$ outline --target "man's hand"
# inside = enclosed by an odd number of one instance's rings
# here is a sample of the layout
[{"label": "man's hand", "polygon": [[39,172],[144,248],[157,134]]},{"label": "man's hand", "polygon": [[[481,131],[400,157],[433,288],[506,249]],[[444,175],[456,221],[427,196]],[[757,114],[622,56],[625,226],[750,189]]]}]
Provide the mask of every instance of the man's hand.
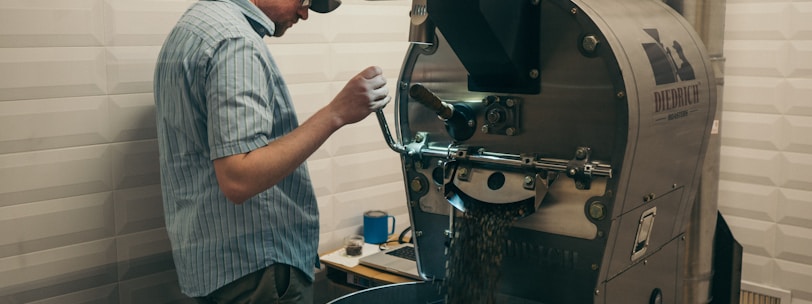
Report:
[{"label": "man's hand", "polygon": [[336,115],[336,119],[343,125],[355,123],[363,119],[373,112],[383,108],[389,103],[391,99],[386,83],[386,79],[383,77],[381,68],[376,66],[372,66],[365,69],[349,80],[345,86],[330,103],[327,107]]}]

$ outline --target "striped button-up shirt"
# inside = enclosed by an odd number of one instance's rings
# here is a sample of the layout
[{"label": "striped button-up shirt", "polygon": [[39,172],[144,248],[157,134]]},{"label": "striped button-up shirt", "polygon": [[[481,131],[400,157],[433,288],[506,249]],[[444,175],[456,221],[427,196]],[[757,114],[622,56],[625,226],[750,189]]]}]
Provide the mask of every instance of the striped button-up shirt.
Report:
[{"label": "striped button-up shirt", "polygon": [[161,180],[166,225],[182,292],[190,296],[203,296],[245,275],[275,263],[289,264],[300,269],[312,278],[317,256],[319,226],[317,205],[312,185],[304,164],[275,186],[238,205],[229,202],[219,188],[212,160],[226,156],[250,152],[292,131],[298,124],[287,88],[262,37],[274,32],[273,23],[255,6],[246,0],[197,1],[181,18],[169,35],[159,55],[155,72],[154,87],[160,158]]}]

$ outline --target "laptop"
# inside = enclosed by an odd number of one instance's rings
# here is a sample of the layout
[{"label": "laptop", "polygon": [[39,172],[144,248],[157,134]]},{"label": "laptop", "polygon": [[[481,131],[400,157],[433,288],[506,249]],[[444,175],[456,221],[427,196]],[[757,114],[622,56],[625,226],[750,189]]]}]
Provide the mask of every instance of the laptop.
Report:
[{"label": "laptop", "polygon": [[390,272],[418,280],[422,280],[418,272],[416,261],[415,249],[413,244],[407,243],[393,246],[388,249],[363,257],[359,260],[359,264],[384,271]]}]

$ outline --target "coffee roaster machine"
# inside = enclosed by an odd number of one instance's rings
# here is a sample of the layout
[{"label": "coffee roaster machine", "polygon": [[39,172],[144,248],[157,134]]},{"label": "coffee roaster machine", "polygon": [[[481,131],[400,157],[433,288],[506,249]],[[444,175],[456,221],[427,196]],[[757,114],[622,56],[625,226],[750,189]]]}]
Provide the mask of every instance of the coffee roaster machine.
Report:
[{"label": "coffee roaster machine", "polygon": [[[697,280],[738,292],[737,267],[712,267],[697,279],[688,269],[694,260],[725,256],[736,261],[736,249],[697,255],[690,242],[697,235],[711,233],[712,247],[726,237],[713,228],[688,234],[693,225],[704,161],[711,137],[718,136],[717,83],[706,48],[692,26],[668,4],[655,0],[415,0],[411,13],[410,45],[399,78],[395,107],[394,138],[382,113],[377,116],[389,147],[400,154],[420,272],[429,283],[444,280],[453,220],[471,203],[524,204],[529,212],[518,215],[505,241],[498,291],[500,303],[704,303],[714,300],[711,286],[693,296]],[[357,303],[381,300],[409,303],[442,301],[442,290],[423,283],[381,287],[338,299],[337,303]],[[736,243],[728,234],[727,243]]]}]

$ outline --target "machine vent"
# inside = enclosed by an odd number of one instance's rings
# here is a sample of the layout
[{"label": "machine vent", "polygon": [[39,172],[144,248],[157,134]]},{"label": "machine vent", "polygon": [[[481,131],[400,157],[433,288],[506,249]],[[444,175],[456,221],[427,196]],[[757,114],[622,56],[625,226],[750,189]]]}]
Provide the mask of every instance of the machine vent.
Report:
[{"label": "machine vent", "polygon": [[789,304],[791,301],[791,295],[789,291],[779,289],[763,285],[742,281],[740,299],[740,304]]}]

